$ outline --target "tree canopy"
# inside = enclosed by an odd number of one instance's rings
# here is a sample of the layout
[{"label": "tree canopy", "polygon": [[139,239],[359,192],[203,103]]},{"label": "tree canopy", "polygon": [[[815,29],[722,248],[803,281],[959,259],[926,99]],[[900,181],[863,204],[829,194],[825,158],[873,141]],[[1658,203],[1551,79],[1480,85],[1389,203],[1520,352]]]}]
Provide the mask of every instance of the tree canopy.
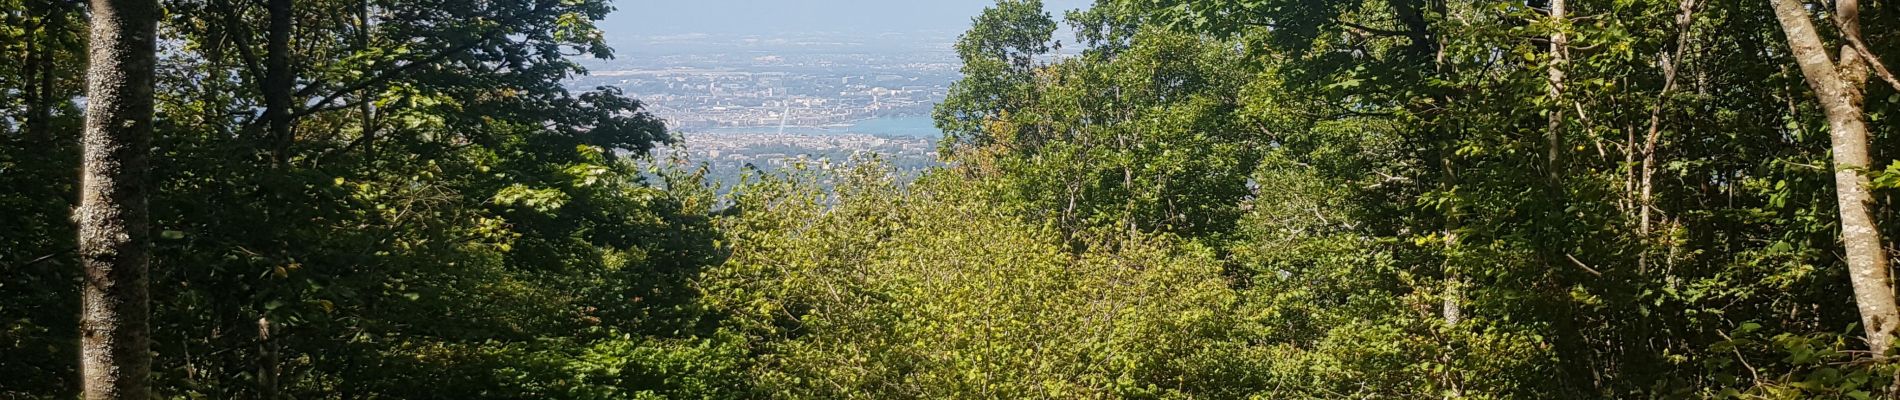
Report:
[{"label": "tree canopy", "polygon": [[[613,56],[595,23],[614,8],[604,0],[162,0],[150,179],[152,392],[162,398],[936,399],[941,398],[1891,398],[1897,395],[1888,241],[1900,232],[1894,205],[1900,84],[1884,64],[1900,56],[1900,10],[1885,1],[1711,0],[1105,0],[1061,14],[1037,0],[997,0],[953,46],[964,73],[935,112],[945,164],[910,182],[872,156],[749,174],[736,188],[715,188],[694,160],[651,155],[677,140],[644,103],[610,87],[573,94],[561,82],[584,72],[576,58]],[[72,398],[80,392],[80,270],[72,208],[79,203],[80,132],[90,8],[56,0],[0,0],[0,204],[0,398]]]}]

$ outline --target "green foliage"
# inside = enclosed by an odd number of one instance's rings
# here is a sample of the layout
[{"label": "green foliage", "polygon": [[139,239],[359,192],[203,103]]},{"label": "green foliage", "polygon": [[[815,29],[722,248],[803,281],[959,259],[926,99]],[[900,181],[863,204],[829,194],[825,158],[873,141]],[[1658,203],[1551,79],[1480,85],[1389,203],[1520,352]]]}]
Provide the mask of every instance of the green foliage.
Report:
[{"label": "green foliage", "polygon": [[1031,88],[1036,67],[1045,55],[1059,48],[1059,43],[1051,42],[1057,24],[1052,16],[1045,12],[1041,0],[1004,0],[985,10],[973,20],[973,28],[959,39],[955,46],[958,56],[964,61],[963,78],[953,84],[947,97],[933,113],[937,125],[946,133],[941,147],[946,152],[956,152],[967,146],[983,146],[997,140],[987,123],[991,120],[1018,111],[1034,99],[1036,92]]},{"label": "green foliage", "polygon": [[[740,187],[736,206],[746,212],[722,223],[736,239],[732,259],[706,277],[708,301],[732,315],[725,328],[749,336],[759,352],[753,378],[764,396],[776,398],[1173,398],[1201,395],[1237,396],[1230,380],[1250,375],[1238,345],[1227,340],[1236,325],[1237,294],[1230,289],[1210,248],[1164,236],[1124,236],[1108,231],[1090,234],[1091,252],[1070,253],[1052,226],[1023,223],[979,195],[975,183],[946,174],[934,175],[903,191],[890,185],[891,174],[875,164],[846,169],[837,175],[797,174]],[[823,178],[839,182],[835,198],[814,189]]]},{"label": "green foliage", "polygon": [[[571,95],[559,81],[581,70],[568,56],[608,56],[594,23],[611,9],[602,1],[392,2],[295,1],[295,140],[280,150],[261,129],[263,31],[261,2],[165,1],[166,10],[153,193],[154,388],[165,398],[257,398],[266,374],[275,376],[275,396],[290,398],[459,398],[715,396],[727,387],[715,371],[736,369],[731,348],[698,337],[701,312],[687,281],[720,259],[706,204],[651,187],[629,157],[670,141],[662,123],[614,89]],[[70,154],[78,113],[63,99],[42,119],[26,93],[38,94],[37,71],[5,69],[0,84],[6,129],[0,131],[0,212],[8,229],[1,234],[0,335],[0,397],[61,398],[75,394],[77,275],[68,252],[73,238],[68,220],[77,159]],[[7,59],[80,60],[84,27],[80,10],[63,10],[59,20],[43,16],[67,2],[5,2]],[[51,98],[73,99],[84,63],[56,63]],[[60,136],[39,137],[33,128],[10,122],[43,123]],[[41,36],[26,47],[12,37]]]},{"label": "green foliage", "polygon": [[[1247,399],[1290,398],[1866,398],[1890,396],[1897,366],[1863,347],[1840,249],[1825,122],[1787,54],[1766,3],[1668,0],[1571,0],[1567,20],[1547,16],[1548,1],[1334,0],[1104,0],[1064,15],[1082,47],[1058,56],[1057,19],[1038,1],[1003,0],[977,17],[955,46],[966,74],[935,113],[949,165],[907,185],[875,158],[749,176],[725,197],[689,159],[646,160],[647,151],[671,142],[663,123],[614,88],[571,94],[558,81],[582,71],[568,56],[609,56],[595,22],[612,8],[604,1],[295,1],[293,138],[264,133],[261,4],[218,0],[168,0],[152,198],[155,387],[162,398],[1056,398]],[[77,279],[71,256],[75,109],[83,65],[83,10],[59,1],[0,0],[0,62],[0,378],[0,398],[71,398],[76,392]],[[1900,185],[1890,118],[1900,106],[1891,88],[1872,86],[1866,107],[1883,170],[1871,171],[1882,233],[1897,234],[1890,192]],[[1900,44],[1895,7],[1871,2],[1862,9],[1869,52],[1891,56]],[[1549,36],[1564,32],[1571,42],[1565,58],[1548,50]]]},{"label": "green foliage", "polygon": [[[78,3],[40,0],[0,0],[0,79],[0,377],[0,399],[77,389],[78,372],[71,361],[78,359],[76,283],[80,274],[67,257],[76,233],[68,216],[77,198],[78,129],[83,119],[80,110],[69,101],[83,90],[87,38],[85,10]],[[70,287],[75,290],[46,290]]]},{"label": "green foliage", "polygon": [[[1272,362],[1270,397],[1639,397],[1715,396],[1725,392],[1853,396],[1854,390],[1771,391],[1811,379],[1880,392],[1888,377],[1869,367],[1836,374],[1808,364],[1777,362],[1773,352],[1734,352],[1726,334],[1744,320],[1794,339],[1839,331],[1854,324],[1838,250],[1820,117],[1796,74],[1772,53],[1780,34],[1765,4],[1699,2],[1686,11],[1673,1],[1568,1],[1571,20],[1550,20],[1541,3],[1466,3],[1431,1],[1105,1],[1067,15],[1084,47],[1078,56],[1037,65],[1030,82],[984,93],[999,112],[983,117],[984,140],[953,156],[1014,214],[1033,221],[1052,221],[1068,236],[1108,227],[1186,235],[1213,244],[1241,296],[1250,339]],[[1214,211],[1180,224],[1141,210],[1169,202]],[[1557,31],[1572,38],[1569,59],[1552,58],[1544,39]],[[1658,129],[1655,177],[1644,177],[1646,130]],[[1666,92],[1657,59],[1674,63],[1681,77]],[[1550,95],[1550,68],[1566,72],[1561,98]],[[1865,354],[1831,353],[1835,363],[1868,364]],[[1191,149],[1179,160],[1144,149]],[[1172,187],[1166,180],[1205,178],[1205,184]],[[1089,251],[1092,245],[1076,238],[1071,251]],[[995,28],[979,23],[967,38]]]}]

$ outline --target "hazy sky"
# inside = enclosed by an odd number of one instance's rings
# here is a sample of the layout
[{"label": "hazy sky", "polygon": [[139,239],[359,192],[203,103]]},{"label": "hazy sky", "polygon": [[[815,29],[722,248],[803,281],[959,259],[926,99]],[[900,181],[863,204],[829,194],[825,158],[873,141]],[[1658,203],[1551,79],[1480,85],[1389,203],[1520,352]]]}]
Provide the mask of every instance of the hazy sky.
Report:
[{"label": "hazy sky", "polygon": [[[969,23],[971,18],[988,5],[994,4],[993,0],[615,0],[616,11],[601,25],[610,37],[645,36],[693,33],[760,34],[825,31],[879,33],[885,32],[962,31]],[[1060,20],[1062,11],[1087,5],[1090,0],[1045,0],[1046,6]]]}]

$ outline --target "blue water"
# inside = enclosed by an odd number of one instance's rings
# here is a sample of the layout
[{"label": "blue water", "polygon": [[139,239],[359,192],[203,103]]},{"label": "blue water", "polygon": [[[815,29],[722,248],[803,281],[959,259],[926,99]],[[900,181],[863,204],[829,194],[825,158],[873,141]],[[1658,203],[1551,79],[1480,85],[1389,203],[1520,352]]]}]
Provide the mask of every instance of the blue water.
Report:
[{"label": "blue water", "polygon": [[887,136],[896,136],[934,138],[942,136],[942,131],[937,128],[932,118],[925,116],[908,116],[904,117],[894,117],[876,118],[860,122],[846,130],[850,132]]},{"label": "blue water", "polygon": [[[879,117],[857,122],[847,127],[785,127],[784,132],[788,134],[807,135],[850,134],[866,134],[880,136],[935,138],[942,137],[942,132],[935,125],[934,120],[927,116],[903,116],[901,117]],[[728,134],[770,134],[779,132],[778,127],[746,127],[744,128],[724,128],[694,129],[687,133],[698,132]]]}]

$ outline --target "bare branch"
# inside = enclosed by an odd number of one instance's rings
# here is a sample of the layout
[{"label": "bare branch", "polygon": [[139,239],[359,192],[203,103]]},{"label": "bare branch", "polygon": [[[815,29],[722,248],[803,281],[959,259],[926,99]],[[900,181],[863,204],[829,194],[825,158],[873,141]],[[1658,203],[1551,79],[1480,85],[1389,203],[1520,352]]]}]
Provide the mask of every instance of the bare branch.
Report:
[{"label": "bare branch", "polygon": [[7,269],[12,270],[26,267],[49,261],[60,256],[72,254],[75,248],[69,246],[53,253],[44,255],[13,266]]},{"label": "bare branch", "polygon": [[1572,255],[1566,253],[1565,257],[1575,265],[1594,276],[1598,277],[1602,277],[1603,273],[1581,261]]},{"label": "bare branch", "polygon": [[[228,24],[238,31],[230,35],[235,43],[246,70],[252,78],[252,82],[257,82],[264,73],[257,56],[252,48],[249,40],[251,33],[248,25],[244,23],[240,15],[240,10],[225,0],[215,0]],[[262,90],[261,86],[257,89]]]},{"label": "bare branch", "polygon": [[1862,58],[1866,60],[1876,76],[1880,77],[1897,91],[1900,91],[1900,79],[1896,79],[1895,75],[1886,67],[1882,61],[1871,52],[1861,38],[1857,35],[1845,36],[1849,42],[1849,46],[1853,48]]}]

